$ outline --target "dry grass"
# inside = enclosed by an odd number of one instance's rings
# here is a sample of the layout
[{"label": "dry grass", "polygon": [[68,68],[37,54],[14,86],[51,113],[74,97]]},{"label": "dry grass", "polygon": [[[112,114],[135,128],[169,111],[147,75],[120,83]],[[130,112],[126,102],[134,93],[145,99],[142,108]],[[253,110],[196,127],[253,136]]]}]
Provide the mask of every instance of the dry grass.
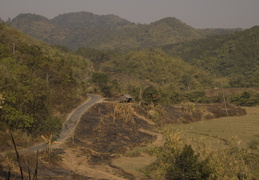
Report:
[{"label": "dry grass", "polygon": [[247,108],[247,115],[243,116],[233,117],[227,117],[216,119],[205,121],[201,121],[189,124],[174,125],[174,127],[179,130],[184,132],[190,139],[198,141],[202,139],[205,140],[211,144],[213,143],[218,146],[220,144],[226,144],[234,141],[243,147],[247,147],[248,143],[254,140],[259,140],[259,107],[255,107],[251,108]]},{"label": "dry grass", "polygon": [[113,160],[113,164],[118,167],[122,168],[125,171],[131,174],[136,177],[140,178],[144,178],[144,174],[143,172],[145,167],[146,167],[152,163],[156,160],[156,157],[151,156],[146,154],[142,154],[141,156],[137,157],[123,157]]}]

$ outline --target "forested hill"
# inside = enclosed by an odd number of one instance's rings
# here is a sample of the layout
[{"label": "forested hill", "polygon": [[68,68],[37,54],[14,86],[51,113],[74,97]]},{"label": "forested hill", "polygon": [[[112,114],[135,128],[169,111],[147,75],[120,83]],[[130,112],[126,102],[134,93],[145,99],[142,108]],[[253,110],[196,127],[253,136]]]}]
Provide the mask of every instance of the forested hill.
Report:
[{"label": "forested hill", "polygon": [[259,25],[252,28],[241,32],[237,32],[233,34],[224,36],[217,36],[195,41],[177,44],[166,46],[163,49],[171,55],[180,57],[189,63],[205,70],[211,74],[216,78],[222,77],[226,78],[224,82],[232,87],[259,87],[259,37]]},{"label": "forested hill", "polygon": [[0,23],[0,97],[3,98],[0,103],[0,126],[3,130],[8,125],[12,129],[21,129],[30,134],[51,134],[55,133],[61,128],[61,123],[58,115],[67,113],[78,104],[81,100],[86,98],[87,79],[90,75],[91,62],[84,58],[70,54],[49,46],[43,43],[29,37],[15,30],[10,27]]},{"label": "forested hill", "polygon": [[131,25],[132,23],[115,15],[96,15],[92,13],[86,12],[78,12],[76,13],[69,13],[60,15],[50,20],[53,23],[62,27],[73,29],[82,28],[87,26],[94,27],[100,27],[105,26],[103,27],[116,26],[122,26]]},{"label": "forested hill", "polygon": [[31,14],[20,14],[9,23],[16,28],[27,34],[51,44],[59,44],[74,49],[81,47],[88,47],[100,49],[121,50],[136,49],[146,47],[159,47],[164,45],[187,41],[202,38],[208,35],[227,33],[230,31],[220,30],[207,30],[205,31],[196,29],[189,26],[175,18],[165,18],[150,24],[137,24],[133,23],[114,15],[97,15],[86,12],[79,12],[75,13],[69,13],[60,15],[52,19],[48,19],[42,16]]}]

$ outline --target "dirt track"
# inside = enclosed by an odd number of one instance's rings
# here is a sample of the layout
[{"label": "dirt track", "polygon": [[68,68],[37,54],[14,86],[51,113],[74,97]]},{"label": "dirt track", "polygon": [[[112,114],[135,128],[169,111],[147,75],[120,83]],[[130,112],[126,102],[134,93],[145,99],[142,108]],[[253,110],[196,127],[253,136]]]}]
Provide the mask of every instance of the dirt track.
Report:
[{"label": "dirt track", "polygon": [[69,137],[70,134],[74,132],[75,129],[80,120],[82,115],[92,106],[97,103],[102,102],[102,98],[100,96],[91,94],[88,94],[89,99],[86,101],[76,109],[70,113],[70,114],[67,119],[64,123],[60,135],[59,140],[58,138],[57,142],[62,142]]},{"label": "dirt track", "polygon": [[[51,146],[54,147],[55,147],[61,143],[63,143],[74,131],[81,118],[82,115],[93,105],[102,101],[102,99],[100,96],[91,94],[88,94],[88,97],[90,97],[77,108],[72,111],[68,116],[66,120],[63,124],[60,136],[56,142]],[[21,150],[24,151],[33,151],[42,150],[45,148],[46,144],[47,143],[43,143],[30,147],[29,149]]]}]

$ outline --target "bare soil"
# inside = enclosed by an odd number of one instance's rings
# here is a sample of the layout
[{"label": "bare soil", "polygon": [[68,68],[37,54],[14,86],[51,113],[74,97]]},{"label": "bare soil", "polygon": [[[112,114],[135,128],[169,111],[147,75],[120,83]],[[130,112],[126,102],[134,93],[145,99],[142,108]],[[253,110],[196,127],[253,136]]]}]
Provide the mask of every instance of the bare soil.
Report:
[{"label": "bare soil", "polygon": [[[151,163],[156,159],[146,154],[142,154],[138,157],[124,157],[126,152],[136,147],[144,147],[152,143],[156,146],[161,146],[163,143],[163,136],[157,132],[157,129],[169,123],[190,123],[196,121],[204,120],[226,116],[226,107],[222,104],[203,105],[191,104],[186,104],[175,106],[165,106],[151,107],[139,106],[135,104],[125,104],[115,103],[111,101],[106,101],[92,106],[82,117],[75,130],[73,135],[67,139],[65,143],[60,144],[58,148],[52,150],[52,163],[48,163],[40,159],[39,179],[61,179],[65,180],[70,179],[94,179],[98,180],[111,179],[117,180],[128,179],[140,179],[144,178],[143,173],[136,171],[137,167],[141,168]],[[242,115],[246,114],[244,109],[228,105],[227,110],[230,116]],[[158,115],[155,119],[151,112],[157,112]],[[18,176],[19,172],[16,167],[15,175]],[[3,166],[2,172],[7,172]],[[134,170],[129,170],[131,167],[135,167]]]}]

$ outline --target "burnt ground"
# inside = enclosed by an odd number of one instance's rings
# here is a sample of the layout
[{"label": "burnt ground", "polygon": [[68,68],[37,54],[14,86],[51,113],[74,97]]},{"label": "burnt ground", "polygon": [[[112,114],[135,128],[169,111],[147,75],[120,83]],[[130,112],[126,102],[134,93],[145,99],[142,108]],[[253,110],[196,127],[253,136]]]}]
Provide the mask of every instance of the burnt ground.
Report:
[{"label": "burnt ground", "polygon": [[[151,107],[139,106],[135,104],[124,104],[109,102],[106,101],[93,106],[82,116],[73,136],[67,140],[65,144],[61,144],[59,148],[52,151],[52,162],[48,163],[40,158],[39,175],[39,179],[98,179],[137,179],[132,175],[111,164],[112,159],[118,158],[128,150],[138,146],[144,146],[153,141],[157,138],[152,132],[159,127],[169,124],[176,123],[189,123],[197,121],[210,119],[227,116],[237,116],[246,114],[245,110],[235,106],[227,105],[227,112],[224,104],[208,104],[204,105],[198,104],[188,104],[173,106],[168,105],[164,106]],[[19,172],[17,170],[13,172],[18,176]],[[26,169],[26,163],[24,165]]]},{"label": "burnt ground", "polygon": [[86,152],[90,152],[90,158],[92,162],[97,163],[101,161],[106,161],[113,157],[117,154],[121,154],[135,146],[143,146],[152,141],[154,137],[148,134],[141,132],[140,129],[152,129],[153,126],[138,116],[134,115],[134,109],[131,104],[123,104],[103,103],[95,106],[88,112],[83,115],[75,133],[74,144],[83,148]]}]

